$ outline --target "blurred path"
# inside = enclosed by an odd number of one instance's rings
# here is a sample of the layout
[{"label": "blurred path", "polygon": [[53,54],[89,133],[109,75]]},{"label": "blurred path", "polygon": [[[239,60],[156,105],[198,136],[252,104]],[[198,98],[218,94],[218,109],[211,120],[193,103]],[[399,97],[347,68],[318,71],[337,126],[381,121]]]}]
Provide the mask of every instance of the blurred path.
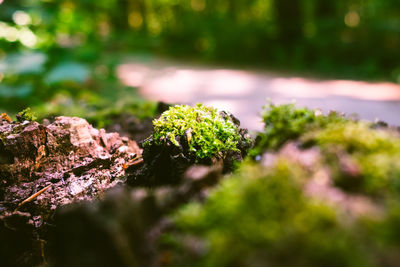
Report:
[{"label": "blurred path", "polygon": [[316,80],[298,77],[287,77],[269,73],[229,69],[197,67],[154,59],[150,60],[134,60],[118,66],[118,74],[120,78],[126,85],[139,87],[140,94],[148,99],[165,101],[171,103],[178,103],[193,104],[199,102],[224,110],[230,111],[241,120],[243,126],[253,130],[259,130],[263,128],[259,114],[268,97],[276,104],[291,102],[295,100],[298,106],[306,106],[312,108],[320,108],[325,112],[336,110],[347,114],[358,113],[361,118],[371,120],[380,119],[392,124],[400,125],[400,85],[389,83],[370,83],[358,81],[342,80]]}]

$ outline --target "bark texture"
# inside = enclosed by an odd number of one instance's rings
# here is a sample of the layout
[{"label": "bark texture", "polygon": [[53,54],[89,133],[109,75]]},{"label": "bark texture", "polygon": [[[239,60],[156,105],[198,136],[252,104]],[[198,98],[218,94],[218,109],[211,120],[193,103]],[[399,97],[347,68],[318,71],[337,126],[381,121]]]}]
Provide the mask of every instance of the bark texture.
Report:
[{"label": "bark texture", "polygon": [[100,198],[106,190],[123,181],[126,164],[136,156],[141,154],[141,150],[135,142],[123,137],[116,133],[107,133],[102,129],[98,130],[92,127],[86,120],[74,117],[57,117],[53,123],[47,125],[29,121],[19,122],[11,122],[0,118],[0,257],[4,266],[30,266],[39,264],[44,262],[47,233],[52,224],[55,211],[60,206],[84,200],[91,200]]}]

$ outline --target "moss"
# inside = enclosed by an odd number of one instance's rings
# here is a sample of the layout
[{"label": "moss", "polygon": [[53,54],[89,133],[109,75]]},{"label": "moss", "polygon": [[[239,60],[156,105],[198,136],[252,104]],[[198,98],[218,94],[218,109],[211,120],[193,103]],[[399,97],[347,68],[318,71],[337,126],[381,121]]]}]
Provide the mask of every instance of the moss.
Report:
[{"label": "moss", "polygon": [[56,95],[52,101],[35,108],[39,115],[39,120],[51,117],[60,116],[75,116],[83,118],[98,128],[103,128],[113,123],[116,117],[120,116],[122,114],[128,114],[134,116],[140,120],[154,117],[157,113],[157,102],[148,101],[137,98],[130,98],[126,97],[112,103],[108,100],[101,99],[90,94],[88,96],[84,97],[80,94],[81,100],[74,99],[72,95],[66,93],[64,94],[61,93]]},{"label": "moss", "polygon": [[[183,137],[187,140],[188,146],[190,151],[195,154],[198,159],[202,159],[217,156],[223,157],[227,151],[238,151],[238,145],[241,140],[238,127],[234,124],[229,116],[222,116],[216,109],[199,104],[194,107],[184,105],[178,105],[173,107],[161,114],[160,118],[153,121],[154,129],[153,138],[156,144],[161,144],[167,140],[177,147],[181,146],[176,137]],[[145,147],[149,143],[144,143]]]},{"label": "moss", "polygon": [[31,121],[35,121],[37,118],[32,110],[29,107],[25,109],[18,113],[16,117],[17,117],[18,121],[22,121],[21,122],[25,120]]},{"label": "moss", "polygon": [[[400,195],[400,132],[385,125],[347,119],[335,112],[327,116],[317,115],[314,110],[296,109],[293,105],[275,106],[271,104],[265,108],[264,118],[266,122],[265,132],[259,134],[258,154],[268,150],[274,158],[267,168],[258,163],[250,161],[241,166],[237,173],[223,180],[221,184],[211,192],[205,203],[192,203],[181,208],[173,217],[178,229],[168,241],[167,247],[173,254],[173,263],[182,266],[190,265],[201,266],[292,266],[395,266],[400,259],[398,255],[399,247]],[[288,149],[298,149],[299,153],[310,146],[316,155],[312,167],[295,158],[298,153],[288,153]],[[284,150],[279,151],[280,146],[291,140],[296,140]],[[321,182],[323,187],[312,187]],[[326,177],[320,180],[322,172]]]},{"label": "moss", "polygon": [[[343,188],[347,190],[356,191],[369,194],[382,195],[389,193],[396,194],[400,193],[400,140],[398,132],[388,129],[373,129],[371,123],[348,121],[340,123],[333,123],[323,128],[309,132],[301,138],[301,142],[310,142],[314,143],[322,150],[325,157],[325,163],[332,167],[335,182]],[[352,165],[353,171],[347,169]]]},{"label": "moss", "polygon": [[247,154],[250,147],[251,143],[247,130],[240,128],[240,122],[232,115],[225,112],[219,112],[215,109],[198,103],[194,108],[186,105],[179,105],[172,107],[162,113],[158,119],[153,120],[153,133],[142,143],[143,149],[142,155],[144,164],[140,166],[127,169],[127,183],[131,186],[151,186],[151,187],[180,184],[184,180],[186,170],[194,164],[211,165],[217,164],[223,173],[228,173],[233,171],[236,167],[238,162],[242,161]]},{"label": "moss", "polygon": [[140,120],[143,120],[149,118],[154,118],[157,113],[157,102],[143,101],[133,101],[125,104],[120,107],[109,107],[98,110],[89,115],[84,115],[87,119],[87,120],[98,128],[103,128],[107,126],[113,124],[114,120],[123,114],[126,114],[134,116]]},{"label": "moss", "polygon": [[275,150],[280,148],[286,142],[296,139],[306,132],[316,128],[321,128],[331,123],[338,122],[343,122],[348,120],[336,112],[332,112],[327,116],[320,115],[321,112],[317,110],[312,110],[305,108],[296,108],[295,104],[286,104],[277,106],[269,102],[263,109],[262,116],[265,125],[263,131],[257,135],[255,147],[249,154],[252,156],[256,156],[267,150]]},{"label": "moss", "polygon": [[344,190],[375,195],[381,195],[390,192],[394,194],[400,193],[400,141],[398,132],[380,124],[376,125],[371,123],[351,120],[336,113],[331,113],[327,116],[318,115],[316,111],[304,108],[296,108],[294,104],[276,106],[270,103],[264,107],[263,118],[265,125],[264,131],[258,134],[255,147],[249,154],[253,156],[259,155],[268,150],[277,150],[285,143],[292,140],[298,140],[301,146],[316,146],[323,151],[324,163],[330,167],[335,183]]},{"label": "moss", "polygon": [[[353,233],[353,229],[342,222],[334,209],[314,199],[305,197],[302,191],[302,187],[308,176],[307,171],[291,162],[280,160],[274,167],[268,170],[252,165],[245,166],[235,175],[222,181],[221,185],[212,192],[205,204],[196,203],[187,205],[176,214],[175,219],[179,229],[189,236],[194,236],[205,242],[202,251],[197,255],[197,259],[193,261],[193,256],[187,250],[179,248],[179,255],[174,256],[182,262],[189,263],[197,262],[197,266],[262,266],[266,263],[270,266],[371,266],[370,257],[363,249],[362,243],[358,243],[357,238]],[[187,240],[194,240],[186,238],[182,240],[177,240],[176,246]]]}]

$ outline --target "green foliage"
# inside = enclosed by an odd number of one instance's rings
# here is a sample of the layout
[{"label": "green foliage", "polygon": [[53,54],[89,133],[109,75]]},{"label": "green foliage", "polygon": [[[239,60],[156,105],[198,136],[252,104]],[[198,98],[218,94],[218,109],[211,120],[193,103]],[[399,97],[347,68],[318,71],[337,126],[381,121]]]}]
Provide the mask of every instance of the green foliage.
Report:
[{"label": "green foliage", "polygon": [[321,202],[304,196],[302,188],[308,177],[306,171],[292,162],[281,160],[272,168],[268,170],[255,166],[249,165],[245,166],[235,175],[223,181],[221,185],[212,192],[204,205],[198,204],[189,204],[178,212],[174,219],[183,233],[195,236],[205,242],[203,250],[195,261],[191,254],[180,245],[184,241],[178,240],[169,243],[177,246],[180,251],[174,258],[184,266],[190,262],[192,266],[264,266],[267,262],[269,266],[371,266],[371,257],[363,248],[363,244],[357,240],[357,235],[352,232],[354,226],[347,226],[333,208]]},{"label": "green foliage", "polygon": [[289,140],[299,137],[305,130],[306,126],[315,122],[316,117],[314,111],[304,108],[300,109],[296,109],[294,104],[290,104],[278,106],[270,103],[264,107],[262,117],[265,124],[264,131],[257,136],[257,147],[252,153],[259,154],[261,149],[275,149],[280,147],[281,145]]},{"label": "green foliage", "polygon": [[400,43],[398,36],[399,28],[399,7],[395,0],[346,1],[340,0],[332,2],[321,1],[255,0],[250,1],[228,0],[211,1],[201,0],[176,0],[172,1],[142,0],[111,1],[107,0],[91,1],[68,0],[58,1],[4,0],[0,5],[0,58],[12,52],[39,51],[48,56],[49,60],[45,66],[50,70],[59,63],[72,60],[81,63],[90,63],[97,60],[100,55],[112,52],[149,52],[214,61],[228,61],[234,63],[246,63],[264,65],[267,61],[269,67],[288,68],[292,70],[309,71],[343,77],[384,78],[398,81],[400,76],[400,54],[397,48]]},{"label": "green foliage", "polygon": [[122,104],[113,106],[106,106],[102,109],[93,111],[91,114],[82,115],[82,117],[86,117],[89,122],[93,124],[98,128],[104,127],[113,123],[113,119],[118,117],[123,114],[131,115],[140,120],[146,119],[150,119],[154,118],[157,114],[157,102],[148,101],[140,99],[133,99]]},{"label": "green foliage", "polygon": [[26,120],[31,121],[35,121],[37,118],[32,110],[29,107],[25,109],[18,113],[17,118],[20,121]]},{"label": "green foliage", "polygon": [[114,84],[114,90],[108,90],[108,87],[98,91],[98,93],[88,92],[84,90],[76,95],[72,95],[67,91],[62,91],[55,95],[52,100],[38,106],[35,109],[39,115],[39,120],[47,118],[50,116],[77,116],[85,119],[98,128],[102,128],[113,123],[113,119],[123,114],[132,115],[140,120],[148,118],[155,118],[157,111],[157,103],[145,100],[136,95],[134,89],[130,88],[122,88]]},{"label": "green foliage", "polygon": [[181,146],[175,138],[185,136],[188,142],[189,150],[195,153],[196,157],[200,159],[216,156],[222,156],[228,151],[238,151],[237,146],[241,139],[238,131],[238,127],[230,120],[229,116],[224,117],[220,115],[216,109],[199,104],[195,107],[191,107],[186,105],[179,105],[172,107],[161,115],[160,118],[153,121],[154,129],[153,137],[157,145],[169,140],[175,146]]},{"label": "green foliage", "polygon": [[291,140],[297,139],[302,134],[315,128],[321,128],[331,123],[345,121],[345,118],[334,112],[331,113],[327,116],[319,115],[320,111],[307,109],[308,108],[296,108],[295,104],[288,104],[277,106],[269,102],[263,109],[262,117],[265,124],[264,131],[258,134],[255,147],[250,153],[250,155],[255,156],[261,154],[263,151],[272,149],[272,150],[280,148],[285,143]]},{"label": "green foliage", "polygon": [[[177,232],[170,233],[163,242],[164,247],[173,254],[172,265],[185,266],[189,264],[196,266],[262,266],[267,263],[271,266],[389,266],[398,261],[400,209],[400,135],[397,129],[384,127],[367,122],[350,120],[334,114],[328,116],[316,115],[314,111],[303,109],[296,110],[294,105],[274,106],[270,104],[263,117],[268,120],[264,137],[273,139],[265,142],[267,148],[277,151],[269,151],[275,158],[266,167],[254,162],[244,163],[236,174],[226,178],[210,194],[205,203],[191,203],[180,209],[173,217],[178,227]],[[313,152],[313,164],[308,166],[310,159],[301,159],[302,148]],[[289,146],[281,152],[278,146],[289,140],[295,140],[296,148]],[[266,148],[258,147],[262,152]]]},{"label": "green foliage", "polygon": [[[207,1],[203,0],[145,1],[80,1],[76,0],[56,1],[5,0],[0,3],[0,111],[12,114],[27,106],[35,107],[53,98],[58,93],[66,91],[72,95],[77,95],[80,90],[94,91],[93,79],[95,72],[104,70],[106,65],[108,76],[119,62],[125,59],[127,54],[142,52],[193,58],[216,62],[223,61],[261,65],[268,61],[268,67],[286,68],[308,72],[313,71],[341,77],[384,78],[399,82],[400,76],[399,32],[398,5],[394,0],[380,1],[322,1],[254,0],[245,2],[236,0]],[[110,54],[112,64],[103,64],[102,55]],[[126,55],[118,59],[118,53]]]},{"label": "green foliage", "polygon": [[304,146],[317,145],[324,153],[325,163],[331,166],[336,184],[347,190],[377,194],[392,192],[397,194],[400,190],[400,166],[399,162],[400,154],[400,141],[398,137],[398,132],[392,129],[377,129],[370,123],[348,119],[335,113],[331,113],[327,116],[316,115],[315,111],[304,108],[296,109],[294,104],[277,106],[270,104],[264,108],[263,119],[265,123],[264,131],[258,134],[256,144],[250,155],[257,156],[268,150],[277,150],[286,142],[297,140]]}]

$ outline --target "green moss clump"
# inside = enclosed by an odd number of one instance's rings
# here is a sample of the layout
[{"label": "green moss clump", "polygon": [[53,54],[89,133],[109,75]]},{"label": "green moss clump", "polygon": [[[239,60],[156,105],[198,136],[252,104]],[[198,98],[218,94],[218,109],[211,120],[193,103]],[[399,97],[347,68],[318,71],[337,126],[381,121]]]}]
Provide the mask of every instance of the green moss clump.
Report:
[{"label": "green moss clump", "polygon": [[271,103],[264,107],[263,119],[265,123],[264,131],[258,134],[255,147],[249,154],[253,156],[259,155],[268,150],[277,150],[286,142],[297,140],[303,146],[316,146],[323,151],[324,164],[330,167],[336,185],[349,192],[360,192],[364,194],[382,195],[391,192],[395,194],[400,193],[400,140],[398,131],[365,122],[352,120],[332,112],[328,116],[316,115],[316,111],[303,108],[296,108],[294,104],[276,106]]},{"label": "green moss clump", "polygon": [[[213,191],[204,204],[195,203],[187,205],[175,215],[175,220],[186,238],[169,241],[169,246],[180,252],[173,256],[183,266],[190,263],[191,266],[263,266],[268,263],[268,266],[371,266],[370,256],[363,248],[362,242],[358,242],[357,236],[353,232],[353,228],[342,222],[335,209],[315,199],[308,198],[303,194],[302,187],[308,176],[306,171],[292,162],[281,160],[274,167],[268,170],[252,165],[245,165],[237,174],[222,181],[221,185]],[[184,240],[196,240],[196,237],[204,242],[202,248],[195,259],[193,253],[188,250]]]},{"label": "green moss clump", "polygon": [[28,107],[17,114],[17,120],[22,122],[22,121],[26,120],[31,121],[35,121],[37,118],[32,110]]},{"label": "green moss clump", "polygon": [[295,104],[288,104],[277,106],[271,103],[270,103],[263,107],[262,117],[265,124],[264,131],[257,135],[255,147],[249,154],[252,156],[256,156],[267,150],[275,150],[281,147],[285,143],[291,140],[297,139],[299,137],[304,133],[313,129],[325,127],[329,123],[346,121],[347,119],[335,112],[331,112],[328,116],[323,116],[318,114],[317,110],[312,110],[305,108],[296,108]]},{"label": "green moss clump", "polygon": [[318,146],[326,147],[327,145],[334,144],[341,147],[348,152],[366,153],[381,152],[392,153],[398,151],[400,147],[399,138],[398,134],[393,134],[393,132],[388,129],[376,129],[372,128],[370,123],[359,121],[349,121],[342,123],[332,123],[324,128],[318,129],[308,133],[302,138],[304,143],[312,139]]},{"label": "green moss clump", "polygon": [[[228,151],[238,151],[238,144],[241,140],[238,127],[232,122],[229,116],[223,117],[216,109],[199,104],[194,107],[183,105],[178,105],[173,107],[161,114],[160,118],[153,121],[154,129],[153,138],[155,143],[159,145],[168,140],[174,145],[178,147],[182,145],[177,141],[177,137],[182,137],[186,138],[190,152],[194,153],[198,159],[209,158],[215,156],[222,156]],[[145,141],[144,146],[148,145]]]},{"label": "green moss clump", "polygon": [[188,168],[195,164],[210,165],[218,164],[222,167],[221,172],[226,173],[233,171],[237,166],[239,162],[243,160],[247,153],[251,144],[251,140],[246,129],[240,128],[240,122],[232,115],[225,112],[219,112],[215,109],[198,103],[195,107],[184,105],[179,105],[172,107],[162,113],[158,119],[153,120],[153,133],[142,143],[143,149],[142,155],[144,163],[139,168],[135,167],[127,170],[127,183],[132,186],[151,186],[176,185],[181,183],[185,173]]},{"label": "green moss clump", "polygon": [[304,135],[300,140],[304,143],[313,143],[321,149],[325,158],[325,164],[331,166],[335,182],[343,188],[347,190],[376,195],[385,195],[389,193],[396,195],[400,194],[400,140],[398,132],[390,129],[373,129],[371,123],[349,121],[341,123],[333,123],[323,128],[312,131]]}]

